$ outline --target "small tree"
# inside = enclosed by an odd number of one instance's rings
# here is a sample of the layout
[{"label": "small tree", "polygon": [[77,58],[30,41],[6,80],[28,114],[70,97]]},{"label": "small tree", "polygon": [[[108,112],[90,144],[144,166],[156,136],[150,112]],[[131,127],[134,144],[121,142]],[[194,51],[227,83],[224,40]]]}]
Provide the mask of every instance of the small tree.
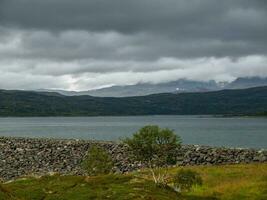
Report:
[{"label": "small tree", "polygon": [[83,168],[87,171],[90,176],[94,176],[108,174],[112,172],[114,164],[110,155],[107,151],[100,147],[96,145],[93,145],[89,150],[86,156],[84,161],[82,163]]},{"label": "small tree", "polygon": [[180,191],[190,191],[193,186],[198,185],[202,185],[202,181],[203,183],[201,176],[196,172],[192,170],[188,169],[186,170],[182,169],[175,175],[174,180],[174,187]]},{"label": "small tree", "polygon": [[149,167],[151,173],[156,184],[160,183],[164,183],[166,177],[166,173],[161,173],[159,169],[161,167],[176,163],[176,154],[177,150],[180,146],[181,142],[180,138],[170,129],[162,129],[157,126],[146,126],[141,128],[138,132],[134,134],[132,138],[127,138],[124,142],[129,148],[132,153],[135,160],[141,162]]}]

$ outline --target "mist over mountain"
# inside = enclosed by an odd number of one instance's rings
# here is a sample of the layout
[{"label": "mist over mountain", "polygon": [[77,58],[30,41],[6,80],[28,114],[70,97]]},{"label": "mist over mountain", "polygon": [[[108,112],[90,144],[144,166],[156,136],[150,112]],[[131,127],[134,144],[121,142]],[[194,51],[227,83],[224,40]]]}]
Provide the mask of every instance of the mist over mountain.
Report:
[{"label": "mist over mountain", "polygon": [[155,84],[147,83],[140,83],[135,85],[113,86],[105,88],[98,89],[78,92],[76,91],[54,90],[45,89],[37,90],[43,92],[47,91],[50,92],[57,92],[63,95],[70,96],[74,96],[87,95],[101,97],[118,97],[143,96],[152,94],[165,93],[176,93],[197,92],[201,92],[216,91],[224,89],[240,89],[256,87],[263,86],[267,86],[267,78],[255,77],[241,77],[231,82],[217,82],[213,80],[207,81],[198,81],[182,79],[175,81],[164,83]]},{"label": "mist over mountain", "polygon": [[[194,92],[201,92],[219,90],[220,88],[215,81],[210,81],[206,82],[186,80],[181,78],[180,80],[164,83],[155,84],[145,83],[141,83],[134,85],[118,86],[114,86],[100,89],[85,91],[77,92],[73,91],[55,90],[54,91],[58,92],[61,94],[69,96],[73,96],[86,95],[102,97],[116,97],[139,96],[143,96],[151,94],[164,93],[171,93]],[[41,91],[48,91],[46,90],[38,90]]]},{"label": "mist over mountain", "polygon": [[263,86],[267,86],[267,77],[263,78],[264,77],[242,77],[238,78],[229,84],[227,86],[228,89],[241,89],[255,87]]}]

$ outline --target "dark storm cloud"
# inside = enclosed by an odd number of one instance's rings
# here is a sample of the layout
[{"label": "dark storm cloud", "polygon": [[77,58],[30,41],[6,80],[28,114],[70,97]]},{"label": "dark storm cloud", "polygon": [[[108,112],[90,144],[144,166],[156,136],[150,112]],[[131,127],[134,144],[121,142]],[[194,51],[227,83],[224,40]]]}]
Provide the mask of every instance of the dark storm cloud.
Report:
[{"label": "dark storm cloud", "polygon": [[[256,27],[260,29],[260,25],[266,25],[266,20],[262,17],[266,16],[266,10],[267,4],[265,0],[226,0],[222,1],[216,0],[154,0],[77,0],[18,0],[2,0],[1,7],[1,12],[2,22],[7,25],[17,25],[26,28],[32,28],[50,30],[77,29],[95,31],[107,31],[112,30],[125,33],[129,33],[139,31],[148,31],[169,32],[173,35],[173,30],[182,33],[187,33],[191,35],[200,35],[205,37],[209,37],[208,32],[212,33],[217,33],[221,30],[227,34],[226,28],[242,29],[247,30],[251,27]],[[180,34],[183,38],[186,35]],[[194,30],[200,30],[195,33]],[[219,29],[218,32],[214,28]]]},{"label": "dark storm cloud", "polygon": [[[54,32],[55,36],[60,32],[68,30],[83,30],[93,32],[105,32],[112,31],[120,33],[124,35],[134,35],[141,32],[148,35],[147,39],[142,48],[147,52],[147,57],[168,56],[196,57],[201,56],[215,56],[219,57],[228,56],[239,56],[253,54],[266,54],[267,48],[265,44],[267,40],[267,2],[264,0],[225,0],[223,1],[215,0],[137,0],[46,0],[2,0],[1,7],[1,23],[6,26],[11,27],[18,27],[22,29],[43,30],[43,31]],[[154,41],[149,40],[150,36]]]},{"label": "dark storm cloud", "polygon": [[[105,0],[0,0],[0,87],[14,88],[18,85],[23,88],[40,87],[49,82],[48,87],[75,88],[73,89],[96,87],[103,85],[135,83],[141,81],[156,82],[187,78],[201,80],[209,79],[222,80],[231,80],[236,77],[250,75],[267,75],[267,0],[261,0]],[[18,77],[28,77],[26,83]],[[7,81],[15,78],[19,84]],[[60,78],[60,84],[55,77]],[[30,86],[30,82],[37,83]]]}]

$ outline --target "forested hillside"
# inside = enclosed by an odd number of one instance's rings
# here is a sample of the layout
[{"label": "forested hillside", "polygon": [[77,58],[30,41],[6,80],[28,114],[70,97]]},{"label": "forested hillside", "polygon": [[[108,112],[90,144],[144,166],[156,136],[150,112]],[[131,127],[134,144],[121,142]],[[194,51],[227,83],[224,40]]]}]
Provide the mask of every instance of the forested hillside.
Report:
[{"label": "forested hillside", "polygon": [[185,115],[201,114],[222,115],[246,115],[266,113],[267,109],[267,87],[259,87],[240,90],[225,90],[213,92],[197,93],[192,93],[170,94],[166,93],[135,97],[125,97],[121,98],[82,96],[65,96],[55,93],[48,93],[20,91],[16,91],[0,90],[0,116],[75,116],[122,115],[164,115],[162,114]]}]

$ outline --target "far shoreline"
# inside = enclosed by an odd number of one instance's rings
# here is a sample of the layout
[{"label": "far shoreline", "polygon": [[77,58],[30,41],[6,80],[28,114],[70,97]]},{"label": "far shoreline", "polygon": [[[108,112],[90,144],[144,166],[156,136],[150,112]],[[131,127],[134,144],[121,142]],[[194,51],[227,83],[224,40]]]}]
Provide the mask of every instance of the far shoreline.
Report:
[{"label": "far shoreline", "polygon": [[178,115],[170,114],[155,114],[151,115],[150,114],[146,115],[72,115],[74,116],[68,115],[42,115],[34,116],[36,115],[30,116],[26,115],[12,116],[1,116],[0,114],[0,118],[80,118],[85,117],[92,118],[111,117],[117,118],[122,117],[162,117],[166,116],[181,117],[187,117],[206,118],[267,118],[267,115],[245,115],[239,114],[241,115],[231,114],[186,114],[176,114]]}]

